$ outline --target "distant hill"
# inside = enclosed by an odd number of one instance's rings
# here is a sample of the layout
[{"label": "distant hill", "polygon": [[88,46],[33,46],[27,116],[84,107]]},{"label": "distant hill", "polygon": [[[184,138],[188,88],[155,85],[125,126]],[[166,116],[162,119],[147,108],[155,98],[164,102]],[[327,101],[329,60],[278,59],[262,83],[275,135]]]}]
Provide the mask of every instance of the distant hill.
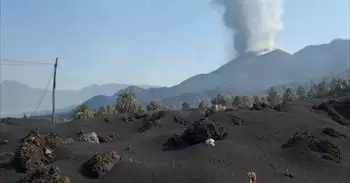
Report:
[{"label": "distant hill", "polygon": [[[337,39],[327,44],[308,46],[293,54],[278,49],[262,55],[252,53],[248,53],[227,63],[216,70],[206,74],[200,74],[192,77],[172,87],[165,87],[145,89],[133,86],[120,90],[118,94],[128,91],[136,94],[141,103],[146,103],[152,100],[162,101],[165,105],[178,105],[182,101],[204,100],[215,95],[219,91],[241,94],[257,93],[265,90],[271,86],[282,85],[289,83],[303,83],[307,80],[312,78],[335,74],[343,72],[345,68],[348,68],[349,58],[349,40]],[[97,108],[102,105],[115,103],[115,96],[110,97],[106,96],[98,96],[84,102],[93,108]]]},{"label": "distant hill", "polygon": [[[34,111],[43,92],[43,89],[33,88],[24,84],[18,82],[16,81],[8,80],[0,83],[0,112],[1,116],[22,116],[24,112],[32,112]],[[93,85],[85,87],[79,90],[56,90],[56,105],[57,109],[67,108],[61,111],[73,108],[75,105],[83,102],[94,96],[99,95],[112,95],[122,89],[129,87],[131,85],[120,84],[110,83],[112,84],[97,85]],[[52,105],[51,90],[46,95],[38,111],[43,111],[36,114],[47,113],[46,109],[47,110],[51,111]],[[148,88],[155,87],[157,86],[143,85],[139,86],[143,88]],[[65,108],[70,105],[72,107]]]}]

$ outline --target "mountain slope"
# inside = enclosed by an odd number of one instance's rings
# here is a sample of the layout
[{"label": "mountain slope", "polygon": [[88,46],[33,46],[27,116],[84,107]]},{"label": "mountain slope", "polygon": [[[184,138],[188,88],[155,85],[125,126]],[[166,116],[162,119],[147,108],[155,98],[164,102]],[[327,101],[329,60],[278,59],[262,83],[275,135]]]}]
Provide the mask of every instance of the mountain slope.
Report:
[{"label": "mountain slope", "polygon": [[[343,40],[337,39],[327,44],[308,46],[294,54],[290,54],[278,49],[262,55],[258,55],[253,53],[249,53],[229,62],[218,69],[210,73],[196,75],[172,87],[168,87],[145,89],[137,87],[130,87],[119,91],[118,94],[128,91],[136,94],[141,103],[146,103],[152,100],[164,101],[168,105],[177,105],[184,98],[183,95],[197,97],[204,95],[205,91],[225,91],[237,93],[253,93],[264,90],[271,86],[282,85],[288,83],[304,82],[309,79],[342,72],[348,67],[349,59],[349,40]],[[99,105],[92,105],[96,107],[104,102],[95,102]]]},{"label": "mountain slope", "polygon": [[[4,81],[0,83],[0,112],[1,116],[23,115],[24,112],[33,112],[36,108],[43,93],[43,89],[32,88],[24,84],[20,83],[16,81]],[[110,83],[112,84],[97,85],[93,85],[83,88],[79,90],[56,90],[56,108],[63,108],[69,106],[75,105],[83,102],[94,96],[99,95],[112,95],[120,90],[130,86],[131,85],[120,84]],[[45,96],[42,103],[37,111],[51,109],[52,105],[51,91],[48,91]],[[154,86],[142,85],[142,87],[146,88],[150,88]],[[70,109],[73,107],[69,107],[66,109]]]}]

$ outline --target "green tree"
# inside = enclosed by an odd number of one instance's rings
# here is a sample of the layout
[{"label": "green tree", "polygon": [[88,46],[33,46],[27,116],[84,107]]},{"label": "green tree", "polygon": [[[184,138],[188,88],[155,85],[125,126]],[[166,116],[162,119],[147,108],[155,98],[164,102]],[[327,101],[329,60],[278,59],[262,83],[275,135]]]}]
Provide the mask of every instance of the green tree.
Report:
[{"label": "green tree", "polygon": [[208,107],[209,109],[209,107],[208,103],[207,103],[203,101],[201,101],[198,106],[198,110],[205,111]]},{"label": "green tree", "polygon": [[310,98],[315,98],[317,95],[317,85],[315,84],[311,86],[307,94],[307,97]]},{"label": "green tree", "polygon": [[259,96],[253,96],[253,104],[258,104],[262,103],[262,102]]},{"label": "green tree", "polygon": [[184,102],[182,104],[182,110],[185,110],[190,108],[190,105],[188,103]]},{"label": "green tree", "polygon": [[350,85],[348,81],[345,79],[344,78],[341,82],[342,89],[345,89],[349,88],[349,84]]},{"label": "green tree", "polygon": [[283,102],[292,102],[297,100],[297,96],[296,95],[292,90],[293,89],[287,88],[284,93],[283,96]]},{"label": "green tree", "polygon": [[109,116],[115,114],[115,110],[109,105],[105,106],[101,106],[98,111],[97,114],[97,116]]},{"label": "green tree", "polygon": [[146,106],[148,107],[146,107],[148,111],[149,111],[164,110],[164,106],[158,101],[152,101]]},{"label": "green tree", "polygon": [[267,101],[268,101],[270,105],[274,106],[279,104],[281,99],[280,95],[277,92],[274,87],[271,87],[269,91],[268,92]]},{"label": "green tree", "polygon": [[81,104],[77,106],[75,110],[74,117],[75,119],[79,119],[86,120],[94,118],[95,114],[95,112],[89,109],[87,105],[83,104]]},{"label": "green tree", "polygon": [[268,103],[266,98],[267,97],[263,96],[261,97],[260,98],[260,102],[266,104]]},{"label": "green tree", "polygon": [[139,108],[139,104],[138,102],[135,94],[127,92],[124,93],[117,96],[116,110],[121,113],[129,113],[133,114],[137,112]]},{"label": "green tree", "polygon": [[231,105],[239,107],[242,105],[242,97],[237,95],[238,96],[235,96],[233,100],[233,104]]},{"label": "green tree", "polygon": [[335,77],[334,76],[329,84],[329,89],[331,90],[335,90],[339,82],[339,80]]},{"label": "green tree", "polygon": [[224,106],[226,106],[228,102],[226,97],[225,96],[221,94],[217,94],[217,95],[216,97],[212,99],[211,103],[214,105],[218,105],[220,104]]},{"label": "green tree", "polygon": [[250,98],[247,96],[243,96],[242,99],[242,106],[245,107],[249,107],[250,105]]},{"label": "green tree", "polygon": [[304,87],[300,86],[297,88],[297,92],[296,93],[299,99],[302,100],[306,99],[306,92]]},{"label": "green tree", "polygon": [[317,97],[322,98],[323,98],[327,97],[329,90],[329,85],[328,80],[324,80],[320,82],[317,86]]}]

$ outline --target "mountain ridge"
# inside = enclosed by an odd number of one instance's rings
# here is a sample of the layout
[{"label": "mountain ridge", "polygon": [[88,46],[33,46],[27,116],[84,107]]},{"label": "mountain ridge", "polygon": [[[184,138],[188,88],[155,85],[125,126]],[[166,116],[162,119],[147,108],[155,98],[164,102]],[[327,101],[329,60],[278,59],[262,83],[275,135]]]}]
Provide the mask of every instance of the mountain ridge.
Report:
[{"label": "mountain ridge", "polygon": [[[41,96],[43,93],[44,89],[38,88],[34,88],[27,85],[14,80],[6,80],[1,82],[0,83],[0,116],[14,116],[23,115],[23,113],[27,113],[45,111],[50,110],[52,106],[51,99],[51,94],[47,92],[40,107],[35,112],[35,109]],[[122,89],[129,87],[131,85],[112,83],[97,85],[91,85],[75,90],[60,89],[56,90],[56,109],[63,109],[65,108],[70,109],[77,104],[81,103],[97,95],[112,95]],[[149,88],[158,86],[146,85],[139,85],[142,87]],[[48,92],[52,92],[51,88]]]},{"label": "mountain ridge", "polygon": [[[163,101],[169,101],[178,97],[177,105],[181,100],[181,96],[198,95],[205,95],[204,92],[216,93],[212,91],[218,91],[242,94],[247,93],[256,93],[260,91],[264,91],[271,86],[299,82],[303,83],[307,80],[312,78],[335,74],[343,72],[348,66],[349,58],[349,39],[335,39],[328,43],[324,44],[307,46],[293,54],[287,52],[280,49],[277,49],[261,55],[257,55],[249,53],[233,60],[223,65],[217,69],[208,73],[202,73],[191,77],[174,86],[148,89],[142,89],[133,87],[129,87],[119,91],[118,94],[128,91],[136,94],[141,103],[146,103],[152,100]],[[323,55],[321,57],[314,56],[315,54]],[[93,109],[99,106],[94,104]]]}]

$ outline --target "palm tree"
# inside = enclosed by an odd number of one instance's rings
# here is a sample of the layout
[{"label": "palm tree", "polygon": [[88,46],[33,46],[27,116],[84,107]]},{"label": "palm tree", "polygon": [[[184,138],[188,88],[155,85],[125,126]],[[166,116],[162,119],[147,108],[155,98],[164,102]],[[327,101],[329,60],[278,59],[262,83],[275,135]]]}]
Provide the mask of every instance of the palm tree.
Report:
[{"label": "palm tree", "polygon": [[126,92],[117,96],[117,99],[116,110],[121,113],[136,113],[139,108],[139,105],[135,94],[127,92]]},{"label": "palm tree", "polygon": [[208,103],[207,103],[202,100],[199,104],[198,106],[198,110],[205,111],[208,107],[209,109],[209,107]]},{"label": "palm tree", "polygon": [[115,114],[115,112],[114,108],[113,108],[109,105],[105,106],[101,106],[98,111],[97,116],[109,116]]},{"label": "palm tree", "polygon": [[148,111],[149,111],[164,110],[164,106],[158,101],[151,101],[147,107],[146,107]]},{"label": "palm tree", "polygon": [[89,109],[87,105],[83,104],[81,104],[77,106],[75,112],[75,116],[74,114],[75,119],[82,119],[84,120],[91,119],[95,116],[94,115],[95,112]]}]

